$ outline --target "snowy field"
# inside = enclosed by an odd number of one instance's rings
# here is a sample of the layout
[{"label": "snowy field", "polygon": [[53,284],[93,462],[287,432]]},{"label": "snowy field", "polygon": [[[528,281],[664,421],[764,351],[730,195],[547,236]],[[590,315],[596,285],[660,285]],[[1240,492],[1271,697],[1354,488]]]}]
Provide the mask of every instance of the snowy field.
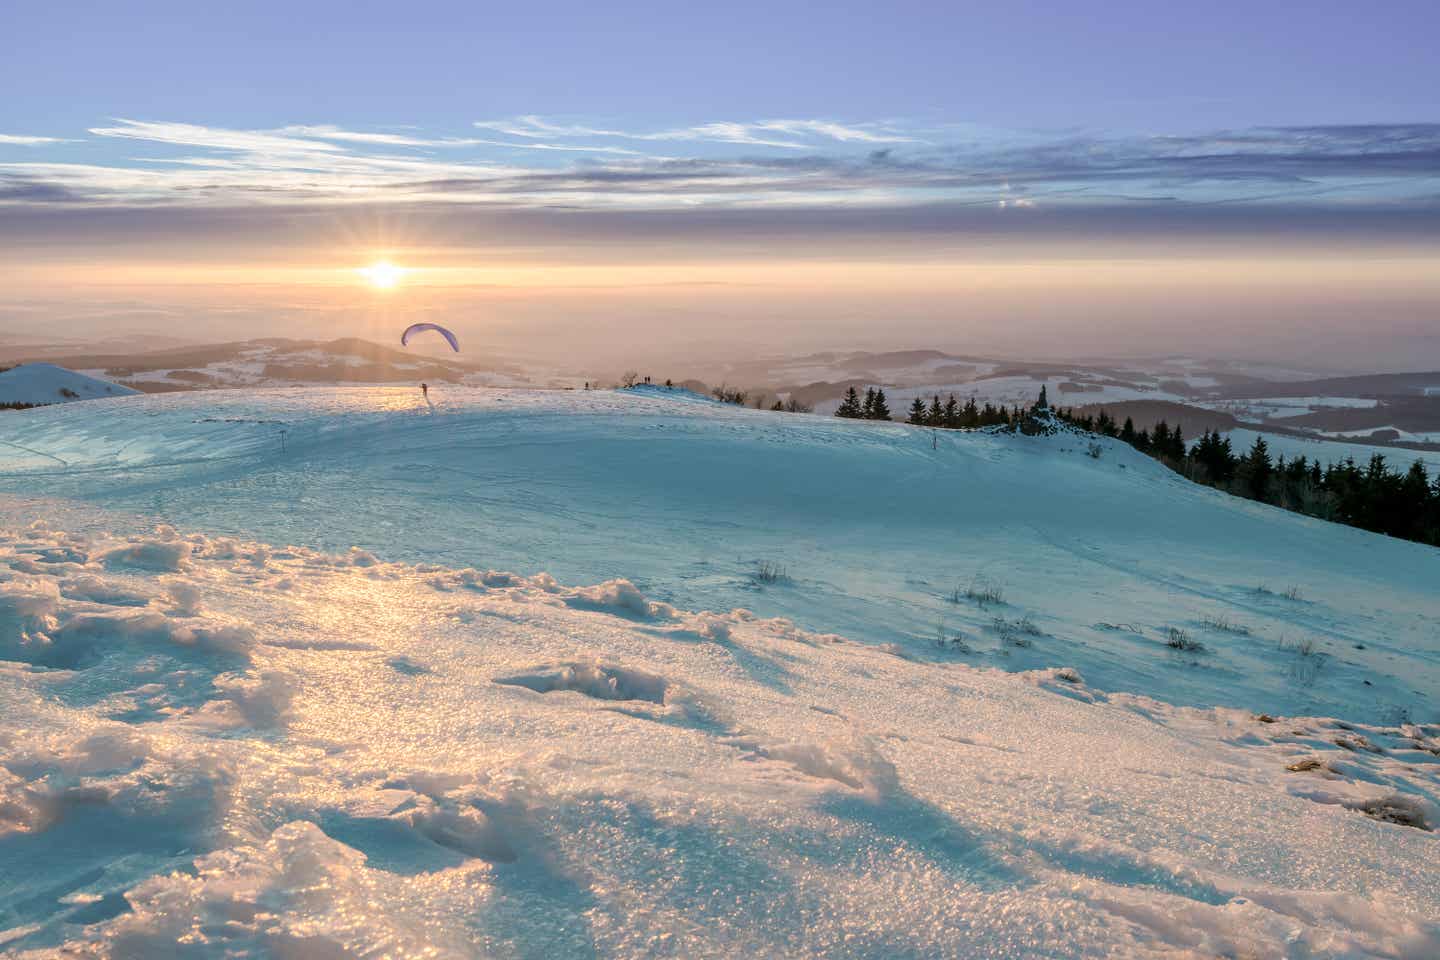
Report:
[{"label": "snowy field", "polygon": [[1434,957],[1440,954],[1440,779],[1440,551],[1282,512],[1191,485],[1115,441],[994,436],[741,410],[675,394],[442,389],[432,410],[410,389],[319,389],[155,395],[25,411],[0,422],[0,803],[0,950],[15,956],[284,956]]}]

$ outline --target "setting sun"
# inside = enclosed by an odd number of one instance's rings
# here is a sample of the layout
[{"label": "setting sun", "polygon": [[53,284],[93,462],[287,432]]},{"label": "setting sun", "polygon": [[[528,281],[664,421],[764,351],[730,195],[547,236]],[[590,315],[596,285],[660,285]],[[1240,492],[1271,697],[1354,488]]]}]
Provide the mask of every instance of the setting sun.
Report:
[{"label": "setting sun", "polygon": [[359,269],[358,273],[364,277],[372,286],[378,289],[391,289],[395,287],[400,279],[406,271],[390,262],[381,260]]}]

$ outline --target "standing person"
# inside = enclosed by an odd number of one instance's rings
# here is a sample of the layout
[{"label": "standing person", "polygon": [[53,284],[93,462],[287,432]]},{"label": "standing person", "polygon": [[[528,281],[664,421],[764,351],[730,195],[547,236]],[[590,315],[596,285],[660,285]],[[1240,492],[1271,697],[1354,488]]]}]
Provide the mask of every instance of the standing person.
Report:
[{"label": "standing person", "polygon": [[428,384],[423,382],[421,384],[423,398],[427,404],[429,403],[428,396]]}]

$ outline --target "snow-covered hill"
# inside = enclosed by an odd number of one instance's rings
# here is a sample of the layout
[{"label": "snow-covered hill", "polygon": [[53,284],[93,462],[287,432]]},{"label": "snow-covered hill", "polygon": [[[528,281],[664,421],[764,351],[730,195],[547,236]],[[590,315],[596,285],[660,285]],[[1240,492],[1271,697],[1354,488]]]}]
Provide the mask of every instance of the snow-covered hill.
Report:
[{"label": "snow-covered hill", "polygon": [[13,415],[0,455],[0,701],[0,950],[41,957],[61,944],[110,956],[156,956],[181,943],[195,955],[514,956],[1431,957],[1440,949],[1440,876],[1433,868],[1440,811],[1440,551],[1266,508],[1189,484],[1120,444],[1063,434],[1041,438],[955,433],[746,410],[660,392],[501,391],[441,387],[428,407],[414,390],[375,388],[172,394]]},{"label": "snow-covered hill", "polygon": [[48,363],[27,363],[0,372],[0,404],[29,404],[38,405],[132,395],[139,392],[131,388],[79,373]]}]

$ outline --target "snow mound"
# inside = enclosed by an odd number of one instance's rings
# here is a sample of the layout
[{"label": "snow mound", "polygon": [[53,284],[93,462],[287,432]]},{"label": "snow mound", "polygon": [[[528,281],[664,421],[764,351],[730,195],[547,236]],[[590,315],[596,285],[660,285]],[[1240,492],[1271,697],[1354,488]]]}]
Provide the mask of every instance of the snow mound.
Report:
[{"label": "snow mound", "polygon": [[28,363],[0,372],[0,404],[22,404],[43,405],[75,401],[136,395],[141,392],[132,388],[75,372],[50,363]]},{"label": "snow mound", "polygon": [[603,666],[596,662],[563,665],[533,673],[497,679],[497,683],[525,687],[538,693],[549,693],[559,691],[574,691],[599,700],[641,700],[659,704],[665,704],[667,685],[663,678],[640,671],[611,666]]}]

